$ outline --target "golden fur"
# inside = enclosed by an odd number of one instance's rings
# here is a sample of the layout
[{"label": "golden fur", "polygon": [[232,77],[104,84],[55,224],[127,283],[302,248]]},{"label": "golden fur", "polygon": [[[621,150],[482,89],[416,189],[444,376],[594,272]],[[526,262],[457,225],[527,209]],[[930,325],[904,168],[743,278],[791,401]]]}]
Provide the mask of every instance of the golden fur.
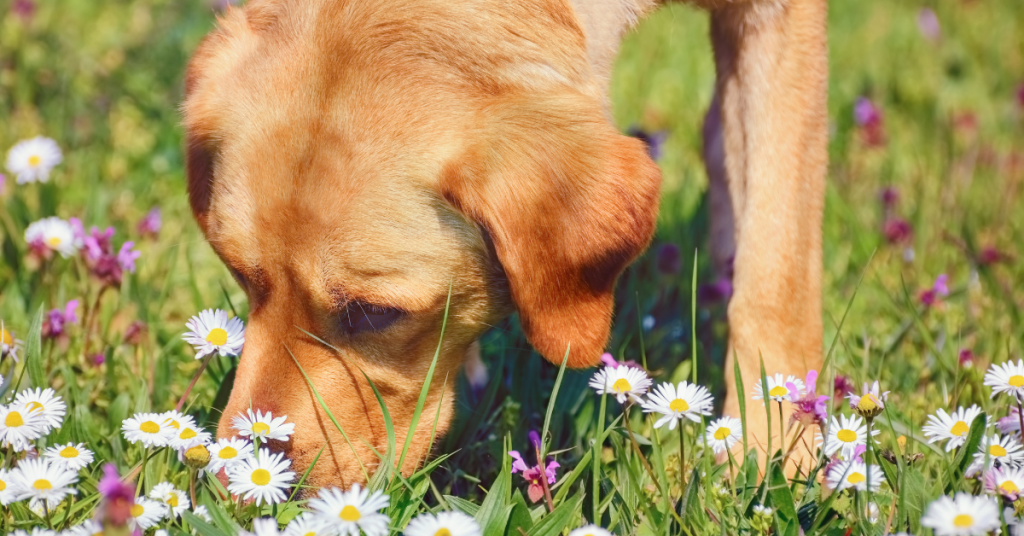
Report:
[{"label": "golden fur", "polygon": [[[383,417],[363,372],[378,386],[394,420],[400,446],[437,343],[450,288],[451,313],[427,409],[432,416],[444,394],[439,430],[443,434],[453,414],[452,379],[479,335],[502,317],[517,311],[530,342],[548,359],[559,363],[570,345],[569,366],[595,365],[609,335],[614,280],[648,244],[654,231],[661,174],[640,141],[621,135],[609,119],[606,85],[620,37],[652,4],[642,0],[377,0],[258,0],[228,11],[195,53],[186,77],[185,117],[190,203],[212,247],[236,275],[251,301],[245,348],[218,436],[231,436],[230,417],[250,407],[286,414],[296,423],[296,435],[279,447],[303,471],[326,441],[327,449],[311,474],[309,485],[348,484],[363,479],[356,457],[372,469],[377,458],[366,444],[386,448]],[[716,260],[735,256],[735,294],[730,305],[730,348],[737,353],[747,386],[754,385],[759,352],[769,370],[800,374],[820,361],[820,233],[825,157],[825,88],[824,3],[820,0],[711,1],[718,72],[717,99],[705,125],[713,201],[724,208],[715,220]],[[401,317],[385,329],[349,333],[338,318],[368,304],[400,310]],[[407,472],[426,459],[432,419],[422,420],[401,470]],[[303,368],[352,441],[346,442],[319,406],[292,358]],[[755,441],[765,441],[767,431],[754,427]],[[726,407],[735,414],[735,392]]]}]

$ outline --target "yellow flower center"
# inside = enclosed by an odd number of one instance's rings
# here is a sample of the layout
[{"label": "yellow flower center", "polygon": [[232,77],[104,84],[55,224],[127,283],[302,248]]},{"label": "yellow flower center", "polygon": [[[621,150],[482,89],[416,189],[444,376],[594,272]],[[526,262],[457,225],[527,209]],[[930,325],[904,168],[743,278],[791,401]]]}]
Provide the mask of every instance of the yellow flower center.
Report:
[{"label": "yellow flower center", "polygon": [[271,476],[268,470],[260,468],[252,472],[251,479],[252,483],[259,486],[263,486],[268,485],[271,479]]},{"label": "yellow flower center", "polygon": [[950,430],[950,433],[956,436],[961,436],[969,431],[969,426],[963,421],[957,421]]},{"label": "yellow flower center", "polygon": [[3,328],[0,332],[0,343],[7,345],[13,345],[13,337],[10,332]]},{"label": "yellow flower center", "polygon": [[907,439],[906,436],[902,435],[897,438],[897,444],[898,444],[900,448],[905,448],[907,443]]},{"label": "yellow flower center", "polygon": [[853,472],[847,476],[847,481],[851,484],[855,485],[865,481],[865,475],[859,472]]},{"label": "yellow flower center", "polygon": [[36,167],[40,165],[42,161],[42,158],[38,155],[31,155],[28,159],[28,165],[32,167]]},{"label": "yellow flower center", "polygon": [[789,394],[789,392],[787,388],[783,386],[777,386],[772,388],[769,392],[769,396],[774,397],[781,397],[785,396]]},{"label": "yellow flower center", "polygon": [[714,434],[714,438],[721,441],[724,440],[731,435],[731,430],[726,427],[719,427]]},{"label": "yellow flower center", "polygon": [[871,411],[877,408],[878,406],[874,401],[870,395],[866,395],[861,397],[858,404],[858,408],[862,411]]},{"label": "yellow flower center", "polygon": [[66,459],[77,458],[80,453],[74,446],[68,446],[63,449],[59,453],[61,457]]},{"label": "yellow flower center", "polygon": [[135,504],[130,508],[130,513],[132,517],[136,518],[140,516],[144,513],[144,507],[139,504]]},{"label": "yellow flower center", "polygon": [[347,505],[340,511],[339,518],[345,521],[351,522],[355,522],[361,519],[361,515],[358,509],[351,505]]},{"label": "yellow flower center", "polygon": [[1017,493],[1020,491],[1017,485],[1011,480],[1008,480],[999,485],[999,489],[1007,493]]},{"label": "yellow flower center", "polygon": [[53,486],[52,485],[49,480],[45,479],[37,479],[33,484],[34,489],[42,491],[47,490],[51,490]]},{"label": "yellow flower center", "polygon": [[269,433],[270,429],[269,425],[265,423],[261,422],[253,423],[252,429],[255,434],[265,434]]},{"label": "yellow flower center", "polygon": [[974,525],[973,517],[968,514],[959,514],[954,518],[953,523],[954,527],[963,528],[970,527]]},{"label": "yellow flower center", "polygon": [[452,536],[452,535],[451,531],[447,528],[443,527],[441,528],[435,532],[433,536]]},{"label": "yellow flower center", "polygon": [[166,501],[166,505],[167,504],[173,508],[174,508],[178,507],[179,503],[178,498],[176,494],[172,494]]},{"label": "yellow flower center", "polygon": [[220,328],[214,328],[207,334],[206,341],[212,344],[217,346],[226,344],[227,340],[227,333],[224,329]]},{"label": "yellow flower center", "polygon": [[1007,455],[1007,452],[1005,448],[998,444],[994,444],[989,447],[989,454],[993,457],[1002,457]]},{"label": "yellow flower center", "polygon": [[1024,376],[1020,375],[1012,375],[1008,380],[1009,385],[1013,387],[1018,388],[1024,385]]},{"label": "yellow flower center", "polygon": [[44,409],[43,405],[37,401],[30,401],[25,406],[29,412],[34,411],[38,411],[42,412]]},{"label": "yellow flower center", "polygon": [[186,428],[186,429],[182,431],[179,435],[179,439],[185,440],[193,438],[197,436],[196,431],[190,428]]},{"label": "yellow flower center", "polygon": [[842,429],[837,432],[836,437],[840,440],[847,443],[853,442],[857,440],[857,434],[855,431],[847,429]]},{"label": "yellow flower center", "polygon": [[24,425],[24,421],[22,417],[19,412],[15,411],[10,411],[5,419],[5,425],[10,428],[19,427]]},{"label": "yellow flower center", "polygon": [[317,536],[316,532],[312,531],[306,533],[302,536]]},{"label": "yellow flower center", "polygon": [[51,236],[46,240],[47,244],[53,248],[59,247],[62,242],[61,238],[56,236]]},{"label": "yellow flower center", "polygon": [[684,400],[680,398],[675,398],[677,399],[672,400],[668,407],[675,412],[684,412],[688,411],[689,407],[688,403]]},{"label": "yellow flower center", "polygon": [[2,480],[0,480],[0,492],[5,491],[7,486],[6,487],[6,483]]},{"label": "yellow flower center", "polygon": [[236,457],[238,453],[236,449],[230,446],[225,446],[219,450],[218,455],[219,459],[232,459]]},{"label": "yellow flower center", "polygon": [[175,420],[171,419],[167,419],[164,424],[170,427],[172,427],[176,429],[180,429],[180,423],[179,423]]},{"label": "yellow flower center", "polygon": [[623,393],[631,391],[631,386],[629,382],[624,378],[620,378],[614,382],[612,387],[615,392],[619,393]]},{"label": "yellow flower center", "polygon": [[152,421],[144,421],[140,426],[140,430],[145,433],[150,434],[155,434],[160,432],[160,426],[156,423]]}]

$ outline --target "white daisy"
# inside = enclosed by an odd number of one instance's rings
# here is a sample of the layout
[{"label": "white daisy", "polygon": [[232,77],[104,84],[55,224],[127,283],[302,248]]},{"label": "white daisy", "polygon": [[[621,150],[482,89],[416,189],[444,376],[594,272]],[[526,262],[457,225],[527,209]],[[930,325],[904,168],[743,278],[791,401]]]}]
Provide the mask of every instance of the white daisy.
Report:
[{"label": "white daisy", "polygon": [[16,483],[18,490],[17,500],[33,499],[39,501],[47,501],[48,505],[57,505],[68,495],[76,494],[78,492],[71,486],[79,481],[76,472],[52,465],[46,459],[36,459],[23,459],[12,472],[11,477]]},{"label": "white daisy", "polygon": [[200,505],[193,508],[192,513],[197,517],[207,522],[212,522],[212,518],[208,511],[207,507],[204,505]]},{"label": "white daisy", "polygon": [[726,416],[713,421],[706,429],[706,441],[716,455],[722,453],[731,448],[736,442],[741,440],[742,436],[742,420]]},{"label": "white daisy", "polygon": [[647,400],[640,402],[644,412],[652,412],[662,414],[661,418],[656,421],[654,427],[659,428],[668,423],[670,431],[674,429],[678,421],[684,417],[694,422],[700,422],[700,415],[710,415],[713,405],[712,397],[706,388],[683,381],[676,386],[671,383],[662,383],[655,387],[647,396]]},{"label": "white daisy", "polygon": [[[784,377],[780,372],[773,375],[766,376],[768,387],[767,393],[769,398],[776,402],[790,401],[794,398],[801,396],[805,393],[805,387],[803,381],[792,375]],[[762,400],[764,396],[760,378],[756,383],[752,397],[755,400]]]},{"label": "white daisy", "polygon": [[968,408],[959,407],[952,414],[948,414],[942,408],[938,409],[935,415],[928,415],[928,423],[923,428],[924,435],[929,438],[929,443],[934,443],[938,441],[948,440],[945,447],[946,452],[951,451],[964,443],[973,421],[982,411],[976,404]]},{"label": "white daisy", "polygon": [[190,330],[183,335],[184,340],[196,348],[196,359],[200,359],[209,354],[216,352],[223,356],[233,355],[238,356],[242,349],[244,341],[244,323],[237,317],[229,319],[226,312],[219,309],[208,309],[200,312],[198,316],[194,316],[185,324]]},{"label": "white daisy", "polygon": [[986,490],[990,493],[1002,495],[1014,501],[1021,495],[1024,490],[1024,468],[1010,466],[1012,467],[1000,467],[994,468],[986,472],[984,479]]},{"label": "white daisy", "polygon": [[161,415],[153,413],[138,413],[122,422],[122,431],[126,440],[133,444],[140,442],[147,447],[163,447],[169,445],[170,441],[173,436],[174,429],[163,424],[165,420]]},{"label": "white daisy", "polygon": [[[856,415],[849,416],[841,415],[838,420],[834,415],[828,428],[828,437],[823,447],[824,454],[831,456],[838,451],[843,459],[849,460],[854,456],[857,446],[866,445],[867,428],[862,418]],[[876,435],[880,432],[873,429],[872,436]]]},{"label": "white daisy", "polygon": [[426,513],[419,515],[410,522],[402,533],[406,536],[435,536],[439,534],[447,536],[481,536],[482,532],[480,527],[474,518],[457,511],[449,511],[436,514]]},{"label": "white daisy", "polygon": [[589,382],[590,387],[594,388],[599,395],[608,394],[614,395],[619,404],[624,404],[629,397],[636,401],[641,402],[640,396],[644,395],[653,382],[642,369],[626,366],[620,366],[616,367],[606,366],[595,374]]},{"label": "white daisy", "polygon": [[197,445],[207,445],[211,440],[211,434],[200,428],[195,424],[184,421],[180,424],[180,429],[173,430],[170,442],[171,447],[182,451]]},{"label": "white daisy", "polygon": [[992,467],[997,462],[1003,466],[1016,463],[1024,458],[1024,448],[1019,441],[1010,436],[1000,436],[998,433],[993,435],[983,437],[978,447],[978,451],[974,455],[974,463],[981,465],[985,464],[986,459],[988,459],[988,467]]},{"label": "white daisy", "polygon": [[171,517],[176,518],[180,516],[182,512],[189,509],[191,505],[189,498],[183,491],[177,489],[169,482],[163,482],[153,487],[148,496],[152,499],[165,505]]},{"label": "white daisy", "polygon": [[214,443],[210,444],[208,448],[211,454],[211,458],[206,470],[216,475],[222,469],[231,467],[245,459],[253,457],[253,444],[245,440],[237,438],[223,438]]},{"label": "white daisy", "polygon": [[871,492],[877,491],[884,480],[884,476],[880,468],[875,465],[867,465],[858,459],[850,461],[842,461],[834,464],[827,474],[826,485],[829,489],[840,491],[850,488],[866,492],[870,480]]},{"label": "white daisy", "polygon": [[2,468],[0,468],[0,505],[6,506],[13,502],[15,502],[18,495],[17,481],[13,478],[12,472]]},{"label": "white daisy", "polygon": [[25,233],[25,241],[30,244],[37,244],[48,250],[56,251],[64,257],[71,257],[79,250],[75,243],[73,229],[68,222],[58,217],[49,217],[34,222],[27,227]]},{"label": "white daisy", "polygon": [[100,523],[92,519],[87,519],[86,521],[67,530],[62,533],[62,536],[103,536],[103,528]]},{"label": "white daisy", "polygon": [[250,438],[258,438],[262,441],[273,440],[287,441],[289,437],[294,431],[295,424],[286,422],[288,416],[273,417],[270,411],[265,413],[258,409],[254,415],[252,409],[248,409],[246,413],[233,418],[233,426],[242,436]]},{"label": "white daisy", "polygon": [[330,531],[328,536],[358,536],[360,529],[368,536],[383,536],[388,534],[389,517],[377,511],[389,506],[389,497],[378,490],[370,494],[368,490],[361,489],[360,484],[354,484],[349,491],[343,491],[337,488],[321,489],[318,497],[309,501],[308,506],[314,514]]},{"label": "white daisy", "polygon": [[83,444],[69,443],[65,445],[58,445],[47,449],[44,454],[44,457],[56,466],[61,466],[73,471],[78,471],[85,467],[94,461],[94,454]]},{"label": "white daisy", "polygon": [[7,154],[6,169],[17,176],[17,184],[24,184],[34,182],[48,182],[50,173],[55,166],[62,162],[62,154],[60,148],[54,140],[46,137],[39,136],[34,138],[20,141],[11,148]]},{"label": "white daisy", "polygon": [[569,534],[569,536],[615,536],[607,530],[592,524],[572,530]]},{"label": "white daisy", "polygon": [[258,456],[248,458],[230,467],[227,471],[229,481],[228,490],[233,494],[242,496],[244,500],[253,500],[257,505],[264,504],[280,503],[287,499],[284,491],[294,479],[295,473],[287,470],[291,464],[290,460],[285,458],[283,453],[272,454],[268,449],[261,449]]},{"label": "white daisy", "polygon": [[61,427],[66,411],[66,406],[61,397],[56,395],[53,389],[49,388],[45,389],[35,388],[37,389],[26,389],[17,395],[12,406],[22,408],[28,413],[37,412],[41,414],[47,424],[47,428],[43,433],[48,433],[50,429]]},{"label": "white daisy", "polygon": [[43,435],[46,427],[46,422],[40,412],[27,412],[23,409],[16,407],[12,404],[11,408],[0,405],[0,445],[9,446],[17,452],[23,451],[31,447],[34,441]]},{"label": "white daisy", "polygon": [[1000,528],[1001,524],[998,507],[992,499],[987,497],[973,496],[966,493],[957,493],[953,499],[946,496],[941,497],[929,505],[921,519],[921,525],[933,529],[936,536],[969,536],[986,534]]},{"label": "white daisy", "polygon": [[130,510],[131,517],[129,521],[129,527],[132,529],[138,528],[144,531],[154,526],[162,520],[168,514],[168,508],[162,503],[143,497],[136,497],[133,505]]},{"label": "white daisy", "polygon": [[17,352],[23,346],[23,341],[16,339],[12,333],[8,330],[6,328],[3,320],[0,320],[0,360],[10,357],[17,363],[19,361]]},{"label": "white daisy", "polygon": [[280,536],[279,526],[277,520],[273,518],[262,518],[253,520],[253,532],[249,532],[244,530],[239,531],[238,536]]},{"label": "white daisy", "polygon": [[283,536],[325,536],[329,532],[323,523],[314,516],[310,511],[295,518],[288,524],[283,532]]},{"label": "white daisy", "polygon": [[172,428],[176,430],[180,430],[182,426],[188,425],[195,426],[196,423],[193,417],[176,410],[170,410],[159,415],[161,416],[163,426]]},{"label": "white daisy", "polygon": [[30,530],[32,531],[27,531],[20,529],[16,530],[9,534],[9,536],[58,536],[58,533],[55,531],[47,529],[40,527],[35,527]]},{"label": "white daisy", "polygon": [[1002,393],[1013,396],[1018,400],[1024,400],[1024,360],[1019,360],[1016,364],[1011,361],[1000,364],[993,363],[985,375],[983,384],[992,388],[991,399]]}]

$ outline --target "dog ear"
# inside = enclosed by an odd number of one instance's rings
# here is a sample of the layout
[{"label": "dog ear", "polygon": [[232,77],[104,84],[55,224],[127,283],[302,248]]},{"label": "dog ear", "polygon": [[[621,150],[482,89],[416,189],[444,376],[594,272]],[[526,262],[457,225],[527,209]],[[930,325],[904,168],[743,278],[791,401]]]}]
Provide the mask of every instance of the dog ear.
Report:
[{"label": "dog ear", "polygon": [[615,281],[624,269],[648,245],[655,229],[661,174],[642,141],[622,135],[611,125],[600,107],[574,95],[560,98],[519,100],[486,110],[487,126],[471,139],[484,139],[463,158],[448,167],[442,179],[442,192],[456,207],[487,230],[506,275],[521,324],[531,344],[548,360],[559,365],[571,344],[567,365],[575,368],[596,365],[610,334]]}]

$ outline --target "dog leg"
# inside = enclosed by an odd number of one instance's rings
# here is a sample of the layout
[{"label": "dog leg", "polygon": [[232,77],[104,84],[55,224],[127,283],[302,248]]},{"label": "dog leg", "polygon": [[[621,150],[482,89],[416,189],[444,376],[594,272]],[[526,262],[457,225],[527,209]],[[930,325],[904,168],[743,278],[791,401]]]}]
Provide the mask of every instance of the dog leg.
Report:
[{"label": "dog leg", "polygon": [[[819,369],[822,363],[821,278],[821,233],[827,153],[827,78],[826,5],[824,0],[756,0],[731,3],[712,10],[711,30],[717,70],[716,93],[724,155],[724,176],[733,217],[734,261],[734,292],[728,308],[730,335],[726,375],[729,394],[724,413],[739,417],[739,396],[747,397],[748,439],[763,452],[771,436],[772,450],[780,449],[778,406],[774,402],[771,431],[766,422],[763,403],[748,398],[760,376],[760,358],[768,374],[779,372],[803,378],[809,369]],[[732,372],[733,360],[738,358],[745,392],[737,392]],[[792,460],[805,466],[810,460],[800,441]],[[813,433],[803,435],[808,447],[813,447]],[[785,404],[785,425],[789,425],[789,404]],[[713,148],[714,139],[705,141]],[[786,446],[795,439],[789,435]]]}]

